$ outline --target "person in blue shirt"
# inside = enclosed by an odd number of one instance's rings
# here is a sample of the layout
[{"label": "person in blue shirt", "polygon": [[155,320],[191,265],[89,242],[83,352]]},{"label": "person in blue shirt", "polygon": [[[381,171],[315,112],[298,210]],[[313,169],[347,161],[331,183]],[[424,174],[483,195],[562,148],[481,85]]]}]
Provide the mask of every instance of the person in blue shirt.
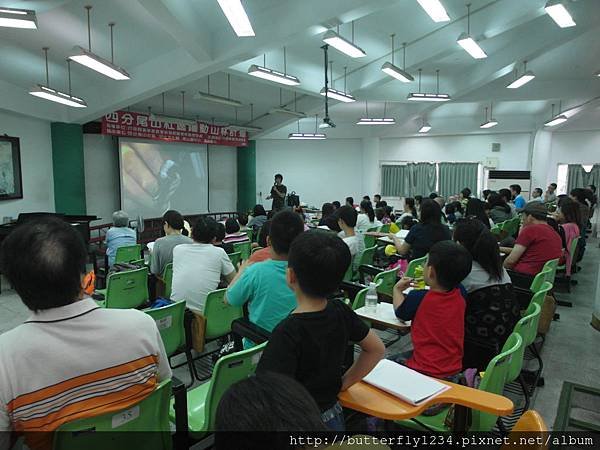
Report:
[{"label": "person in blue shirt", "polygon": [[128,227],[129,223],[129,218],[126,212],[120,210],[114,212],[112,216],[113,222],[113,226],[107,231],[105,239],[106,250],[106,254],[108,258],[108,263],[109,267],[114,266],[117,249],[124,246],[135,245],[137,242],[137,238],[136,231]]},{"label": "person in blue shirt", "polygon": [[[226,302],[234,306],[241,306],[248,302],[249,320],[256,325],[270,332],[297,306],[295,294],[288,286],[286,280],[288,254],[291,244],[297,236],[304,232],[304,224],[299,215],[291,211],[284,210],[277,213],[272,219],[267,242],[271,251],[272,259],[257,263],[244,262],[227,289]],[[252,346],[251,341],[245,340],[243,345],[247,348]]]},{"label": "person in blue shirt", "polygon": [[527,203],[525,199],[521,194],[521,186],[518,184],[512,184],[514,185],[510,185],[510,188],[511,194],[513,198],[513,203],[517,212],[521,212]]}]

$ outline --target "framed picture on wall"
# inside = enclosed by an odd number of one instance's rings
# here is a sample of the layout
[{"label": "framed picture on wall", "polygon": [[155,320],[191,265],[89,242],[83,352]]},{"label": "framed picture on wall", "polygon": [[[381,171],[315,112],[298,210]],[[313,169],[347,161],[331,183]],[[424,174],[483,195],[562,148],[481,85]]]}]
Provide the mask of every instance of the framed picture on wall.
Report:
[{"label": "framed picture on wall", "polygon": [[22,187],[20,152],[20,141],[18,137],[0,136],[0,200],[6,200],[19,199],[23,198]]}]

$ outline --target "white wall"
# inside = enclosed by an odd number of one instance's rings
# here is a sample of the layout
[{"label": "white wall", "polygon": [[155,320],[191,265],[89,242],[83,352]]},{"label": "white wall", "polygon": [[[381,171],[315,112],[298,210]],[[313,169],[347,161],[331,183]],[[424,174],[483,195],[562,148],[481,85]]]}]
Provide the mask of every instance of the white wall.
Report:
[{"label": "white wall", "polygon": [[88,215],[97,215],[101,221],[91,223],[94,225],[102,223],[110,223],[112,219],[112,213],[120,208],[120,199],[119,160],[117,142],[112,136],[93,134],[84,134],[84,163],[85,175],[86,207]]},{"label": "white wall", "polygon": [[558,164],[591,164],[600,163],[600,131],[578,131],[574,132],[554,132],[552,136],[551,150],[547,183],[556,181]]},{"label": "white wall", "polygon": [[209,145],[208,148],[209,170],[210,174],[209,181],[209,208],[211,212],[219,212],[236,211],[237,207],[237,148],[232,147]]},{"label": "white wall", "polygon": [[288,192],[295,191],[299,194],[301,202],[320,208],[323,202],[338,200],[343,204],[346,196],[353,196],[356,201],[362,198],[362,144],[360,139],[334,139],[322,141],[297,141],[264,139],[256,142],[256,169],[257,191],[262,192],[262,203],[270,208],[271,202],[263,199],[268,196],[273,183],[273,176],[280,172],[284,177],[284,184],[288,187]]},{"label": "white wall", "polygon": [[5,112],[0,110],[0,134],[20,138],[20,149],[23,192],[23,199],[0,201],[0,222],[5,217],[17,217],[20,212],[55,212],[50,122]]}]

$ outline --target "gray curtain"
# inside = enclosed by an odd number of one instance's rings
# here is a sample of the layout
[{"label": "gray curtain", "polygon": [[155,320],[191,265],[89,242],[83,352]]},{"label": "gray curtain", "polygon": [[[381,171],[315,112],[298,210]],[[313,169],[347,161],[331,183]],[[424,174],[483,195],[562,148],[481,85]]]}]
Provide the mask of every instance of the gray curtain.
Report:
[{"label": "gray curtain", "polygon": [[436,165],[431,163],[417,163],[408,165],[410,187],[405,196],[412,197],[416,195],[421,195],[426,198],[431,193],[435,191],[436,185]]},{"label": "gray curtain", "polygon": [[405,195],[405,193],[408,189],[408,170],[406,165],[383,165],[381,170],[382,176],[382,195],[389,197],[400,197]]},{"label": "gray curtain", "polygon": [[453,163],[445,162],[439,164],[439,173],[440,181],[439,185],[440,195],[447,198],[449,196],[458,194],[462,189],[466,187],[470,188],[473,193],[477,193],[477,185],[478,163]]},{"label": "gray curtain", "polygon": [[435,164],[427,163],[410,163],[406,165],[382,165],[382,195],[394,197],[412,197],[415,195],[421,195],[426,196],[435,191],[436,181],[436,168]]},{"label": "gray curtain", "polygon": [[580,164],[569,164],[568,167],[567,193],[573,189],[579,187],[585,187],[592,184],[598,187],[600,183],[600,165],[596,163],[588,174]]}]

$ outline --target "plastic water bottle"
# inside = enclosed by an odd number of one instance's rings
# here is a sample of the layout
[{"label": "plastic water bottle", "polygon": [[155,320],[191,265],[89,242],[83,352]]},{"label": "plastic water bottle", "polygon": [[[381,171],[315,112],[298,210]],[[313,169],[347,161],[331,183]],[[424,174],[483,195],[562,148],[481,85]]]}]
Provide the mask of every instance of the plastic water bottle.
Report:
[{"label": "plastic water bottle", "polygon": [[372,314],[376,314],[377,310],[378,298],[376,288],[376,284],[372,282],[369,285],[369,289],[367,292],[365,302],[365,312]]}]

